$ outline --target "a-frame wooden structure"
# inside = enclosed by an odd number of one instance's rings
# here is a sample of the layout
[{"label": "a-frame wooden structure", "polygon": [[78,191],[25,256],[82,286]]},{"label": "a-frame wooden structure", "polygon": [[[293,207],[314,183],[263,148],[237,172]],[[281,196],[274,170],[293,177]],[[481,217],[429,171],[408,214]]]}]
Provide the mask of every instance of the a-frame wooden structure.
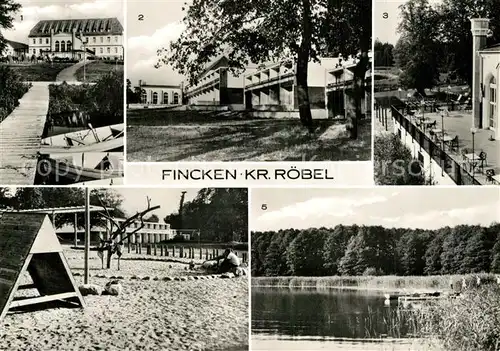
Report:
[{"label": "a-frame wooden structure", "polygon": [[[68,301],[84,307],[85,303],[76,285],[52,224],[48,215],[36,213],[25,213],[7,212],[0,215],[0,322],[9,309],[24,306],[58,300]],[[36,288],[40,296],[14,300],[15,291],[24,288]],[[21,278],[26,271],[31,277],[33,284],[21,286]]]}]

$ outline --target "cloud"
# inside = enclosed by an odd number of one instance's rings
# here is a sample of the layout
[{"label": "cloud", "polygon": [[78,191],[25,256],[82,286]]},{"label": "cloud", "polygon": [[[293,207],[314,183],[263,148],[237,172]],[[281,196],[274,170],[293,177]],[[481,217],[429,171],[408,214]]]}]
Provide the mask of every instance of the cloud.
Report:
[{"label": "cloud", "polygon": [[170,42],[177,39],[181,34],[185,27],[185,25],[181,22],[172,22],[157,30],[153,34],[149,36],[144,35],[132,37],[128,39],[128,49],[131,51],[138,49],[142,51],[140,52],[149,51],[155,52],[160,48],[168,46]]},{"label": "cloud", "polygon": [[357,198],[333,197],[319,197],[289,205],[275,211],[267,212],[257,218],[256,222],[260,225],[269,226],[273,226],[279,223],[287,223],[287,226],[292,225],[296,227],[301,224],[306,224],[298,222],[307,222],[306,227],[313,226],[320,220],[324,220],[328,221],[330,217],[343,217],[354,216],[356,213],[356,209],[365,206],[384,202],[388,199],[383,196],[372,195],[367,197]]}]

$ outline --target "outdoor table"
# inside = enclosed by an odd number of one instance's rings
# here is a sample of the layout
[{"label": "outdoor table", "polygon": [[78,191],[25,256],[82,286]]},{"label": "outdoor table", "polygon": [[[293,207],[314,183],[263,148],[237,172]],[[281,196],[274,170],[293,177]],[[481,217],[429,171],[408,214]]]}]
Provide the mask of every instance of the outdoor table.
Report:
[{"label": "outdoor table", "polygon": [[435,123],[435,121],[428,119],[422,119],[421,122],[423,126],[424,132],[427,126]]},{"label": "outdoor table", "polygon": [[475,169],[479,162],[480,161],[479,156],[478,154],[474,153],[463,154],[464,159],[466,160],[469,165],[469,169],[471,172]]},{"label": "outdoor table", "polygon": [[498,174],[492,177],[494,181],[498,184],[500,184],[500,174]]}]

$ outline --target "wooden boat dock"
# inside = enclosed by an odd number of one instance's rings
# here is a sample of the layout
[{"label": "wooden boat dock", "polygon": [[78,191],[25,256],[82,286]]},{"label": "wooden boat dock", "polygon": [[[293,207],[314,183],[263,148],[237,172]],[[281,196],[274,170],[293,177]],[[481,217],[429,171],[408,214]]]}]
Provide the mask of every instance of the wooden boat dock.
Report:
[{"label": "wooden boat dock", "polygon": [[49,94],[48,83],[42,82],[34,82],[32,87],[20,100],[19,106],[4,120],[0,124],[0,184],[11,185],[33,185],[35,178],[39,151],[41,146],[41,139],[45,124],[49,103]]}]

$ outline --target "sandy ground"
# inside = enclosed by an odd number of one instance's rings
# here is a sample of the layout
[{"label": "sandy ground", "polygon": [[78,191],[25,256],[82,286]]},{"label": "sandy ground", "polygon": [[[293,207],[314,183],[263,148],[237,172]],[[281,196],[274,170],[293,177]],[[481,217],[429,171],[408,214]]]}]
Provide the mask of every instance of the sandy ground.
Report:
[{"label": "sandy ground", "polygon": [[[0,330],[0,350],[154,350],[233,351],[248,350],[248,277],[229,279],[212,279],[177,281],[163,281],[163,277],[201,276],[203,271],[185,271],[186,264],[176,262],[136,260],[140,255],[124,254],[120,271],[116,271],[117,260],[112,261],[112,270],[101,270],[101,261],[91,252],[90,268],[91,272],[90,283],[104,286],[111,276],[122,276],[123,292],[121,296],[88,296],[84,297],[87,306],[84,310],[61,307],[7,315]],[[83,251],[66,251],[65,253],[78,285],[83,283],[83,277],[77,273],[83,273]]]}]

